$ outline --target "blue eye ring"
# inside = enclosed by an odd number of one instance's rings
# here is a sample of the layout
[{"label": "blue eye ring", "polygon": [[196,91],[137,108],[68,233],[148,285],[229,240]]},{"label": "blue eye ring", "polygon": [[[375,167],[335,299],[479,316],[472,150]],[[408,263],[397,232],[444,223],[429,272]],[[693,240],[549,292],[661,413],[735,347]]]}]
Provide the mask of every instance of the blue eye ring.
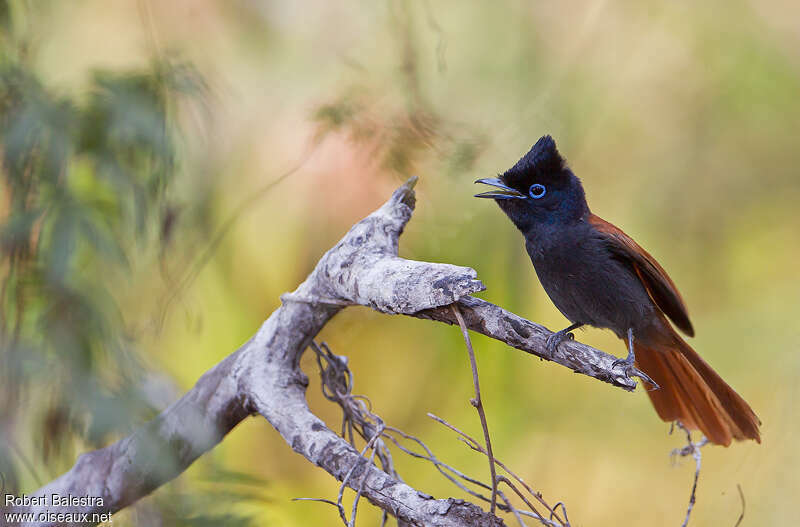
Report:
[{"label": "blue eye ring", "polygon": [[539,199],[545,196],[546,192],[546,187],[541,184],[536,183],[531,185],[529,189],[529,194],[531,198],[535,199]]}]

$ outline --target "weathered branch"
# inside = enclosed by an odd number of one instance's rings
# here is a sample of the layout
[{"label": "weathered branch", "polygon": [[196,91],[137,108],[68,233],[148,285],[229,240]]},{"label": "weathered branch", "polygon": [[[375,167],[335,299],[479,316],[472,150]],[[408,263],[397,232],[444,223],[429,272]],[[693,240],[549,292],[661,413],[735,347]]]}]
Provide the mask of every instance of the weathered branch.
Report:
[{"label": "weathered branch", "polygon": [[[636,383],[612,368],[613,356],[575,342],[564,343],[552,357],[545,349],[546,329],[487,302],[468,296],[485,288],[472,268],[407,260],[397,256],[399,237],[414,208],[413,180],[397,190],[385,205],[358,223],[322,257],[309,277],[293,293],[282,296],[283,303],[248,342],[201,377],[187,394],[133,434],[105,448],[81,455],[71,470],[27,497],[36,499],[54,494],[101,498],[68,507],[55,507],[40,500],[9,508],[0,507],[0,512],[69,513],[90,515],[76,519],[92,521],[91,513],[117,512],[183,472],[194,460],[217,444],[234,427],[248,415],[264,416],[294,450],[341,481],[350,473],[347,484],[371,502],[407,524],[431,526],[482,526],[503,525],[503,521],[473,504],[455,499],[435,499],[414,489],[370,463],[358,463],[361,454],[309,410],[305,396],[308,379],[299,367],[300,357],[313,338],[336,313],[347,305],[365,305],[387,314],[402,314],[454,324],[456,320],[450,305],[456,301],[468,327],[517,348],[630,391]],[[27,525],[62,525],[71,522],[43,519]]]},{"label": "weathered branch", "polygon": [[[460,297],[457,303],[469,329],[500,341],[545,360],[553,361],[574,371],[632,392],[637,384],[633,379],[625,376],[621,369],[612,367],[616,357],[573,340],[563,340],[552,356],[546,347],[546,338],[553,333],[543,326],[530,321],[489,302],[470,296]],[[437,307],[414,313],[412,316],[458,325],[458,321],[449,307]],[[645,375],[634,367],[633,376]]]}]

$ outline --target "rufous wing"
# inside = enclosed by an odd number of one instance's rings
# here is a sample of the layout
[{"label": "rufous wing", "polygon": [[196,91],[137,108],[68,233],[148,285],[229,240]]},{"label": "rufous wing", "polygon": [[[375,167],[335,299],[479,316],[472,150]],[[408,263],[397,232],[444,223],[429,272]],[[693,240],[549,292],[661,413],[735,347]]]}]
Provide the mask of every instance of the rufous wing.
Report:
[{"label": "rufous wing", "polygon": [[609,248],[616,257],[630,264],[647,290],[654,302],[671,321],[682,331],[689,336],[694,336],[694,331],[688,316],[687,309],[677,288],[666,272],[654,258],[619,228],[595,215],[590,213],[588,221],[600,234],[608,244]]}]

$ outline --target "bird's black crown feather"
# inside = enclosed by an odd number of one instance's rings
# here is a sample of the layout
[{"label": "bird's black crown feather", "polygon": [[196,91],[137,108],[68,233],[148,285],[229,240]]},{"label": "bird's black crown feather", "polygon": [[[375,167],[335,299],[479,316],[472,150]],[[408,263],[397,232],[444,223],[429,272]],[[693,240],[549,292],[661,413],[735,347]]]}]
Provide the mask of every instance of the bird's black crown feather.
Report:
[{"label": "bird's black crown feather", "polygon": [[564,160],[558,152],[555,141],[550,135],[545,135],[538,140],[532,147],[529,152],[522,157],[510,170],[516,172],[527,172],[533,170],[540,173],[549,173],[561,171],[564,167]]},{"label": "bird's black crown feather", "polygon": [[543,178],[549,179],[559,175],[566,167],[566,163],[557,150],[556,143],[550,135],[545,135],[539,139],[525,155],[510,169],[503,174],[503,179],[512,184],[517,183],[521,184],[529,180]]}]

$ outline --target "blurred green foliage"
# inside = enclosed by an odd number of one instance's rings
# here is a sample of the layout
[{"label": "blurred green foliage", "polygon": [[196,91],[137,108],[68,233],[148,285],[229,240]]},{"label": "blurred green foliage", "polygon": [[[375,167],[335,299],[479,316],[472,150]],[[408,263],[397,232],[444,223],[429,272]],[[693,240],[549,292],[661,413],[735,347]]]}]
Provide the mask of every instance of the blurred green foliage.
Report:
[{"label": "blurred green foliage", "polygon": [[[11,490],[18,490],[17,468],[24,465],[28,443],[49,464],[74,438],[96,448],[105,445],[113,435],[129,431],[154,411],[141,389],[144,369],[116,298],[132,269],[129,254],[155,243],[166,248],[176,213],[168,191],[177,173],[172,109],[177,99],[200,97],[204,83],[195,70],[186,64],[157,59],[149,67],[129,72],[97,71],[91,75],[85,95],[70,95],[46,85],[33,69],[30,49],[23,53],[11,38],[4,38],[0,64],[0,146],[4,220],[0,229],[0,265],[3,269],[0,302],[0,401],[3,442],[0,446],[0,468]],[[4,37],[13,34],[9,19],[23,5],[3,3]],[[75,451],[67,449],[63,456],[71,462]]]}]

